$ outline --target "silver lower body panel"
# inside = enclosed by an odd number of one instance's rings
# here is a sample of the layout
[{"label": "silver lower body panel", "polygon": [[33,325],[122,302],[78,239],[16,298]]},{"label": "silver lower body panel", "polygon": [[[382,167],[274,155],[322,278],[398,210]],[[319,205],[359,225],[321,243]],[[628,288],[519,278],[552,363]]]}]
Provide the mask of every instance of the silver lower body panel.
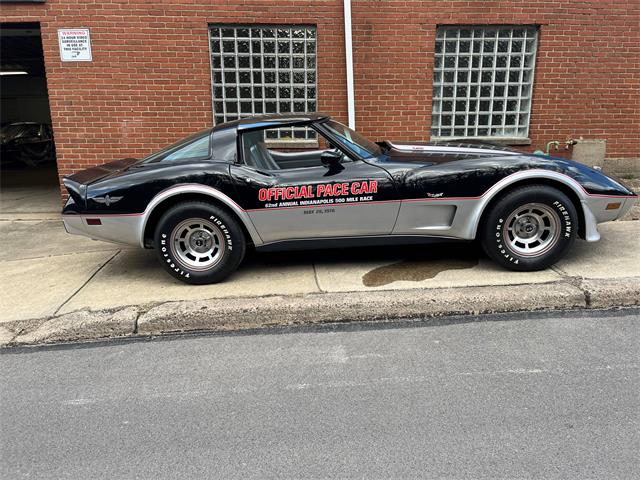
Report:
[{"label": "silver lower body panel", "polygon": [[248,211],[250,218],[257,231],[265,244],[272,242],[284,240],[323,237],[341,237],[367,235],[382,235],[391,233],[398,214],[400,202],[372,202],[368,203],[338,204],[312,205],[302,208],[269,208]]},{"label": "silver lower body panel", "polygon": [[[475,199],[427,199],[419,201],[414,200],[402,202],[396,225],[393,231],[393,235],[423,235],[435,237],[446,237],[467,240],[472,240],[476,237],[480,219],[486,206],[486,200],[482,198]],[[595,242],[601,239],[596,224],[612,221],[620,218],[628,212],[637,200],[633,198],[599,197],[591,196],[580,201],[584,219],[585,240],[589,242]],[[618,209],[607,209],[607,205],[613,203],[623,203]]]},{"label": "silver lower body panel", "polygon": [[[133,246],[140,246],[140,240],[142,235],[143,219],[142,215],[111,215],[107,216],[63,215],[62,218],[65,228],[68,233],[86,236],[92,239]],[[99,219],[101,223],[100,225],[89,225],[86,218]]]},{"label": "silver lower body panel", "polygon": [[[594,242],[600,240],[600,235],[597,229],[597,224],[617,220],[621,218],[628,213],[628,212],[636,202],[638,198],[610,197],[601,197],[591,196],[581,201],[585,220],[585,240],[589,242]],[[618,208],[608,210],[607,206],[618,203],[621,204]]]},{"label": "silver lower body panel", "polygon": [[426,199],[422,201],[411,200],[402,202],[396,224],[393,230],[393,235],[419,235],[457,238],[471,241],[475,236],[472,221],[480,206],[477,199],[443,200],[432,200]]},{"label": "silver lower body panel", "polygon": [[[298,239],[355,237],[364,236],[408,236],[439,237],[472,241],[476,237],[479,222],[486,203],[481,199],[426,199],[418,201],[364,203],[349,205],[318,205],[305,208],[253,210],[247,213],[263,241],[255,245]],[[144,215],[62,215],[63,221],[67,233],[86,236],[93,239],[134,246],[141,246],[144,226]],[[597,224],[618,219],[625,215],[636,202],[637,198],[596,197],[591,196],[581,200],[584,221],[585,241],[594,242],[600,239]],[[87,218],[100,220],[101,225],[88,225]],[[617,209],[606,209],[610,203],[622,203]]]}]

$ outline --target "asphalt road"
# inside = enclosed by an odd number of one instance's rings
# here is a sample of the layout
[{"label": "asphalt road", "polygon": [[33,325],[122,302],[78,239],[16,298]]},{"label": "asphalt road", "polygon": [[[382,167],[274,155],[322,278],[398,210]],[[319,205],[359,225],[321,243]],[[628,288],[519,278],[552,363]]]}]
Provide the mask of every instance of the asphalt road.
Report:
[{"label": "asphalt road", "polygon": [[533,316],[515,321],[508,315],[496,321],[398,328],[344,328],[271,334],[208,336],[58,349],[15,351],[1,355],[1,478],[142,478],[405,478],[492,479],[539,478],[588,479],[639,478],[640,425],[639,388],[640,317],[637,311],[620,314]]}]

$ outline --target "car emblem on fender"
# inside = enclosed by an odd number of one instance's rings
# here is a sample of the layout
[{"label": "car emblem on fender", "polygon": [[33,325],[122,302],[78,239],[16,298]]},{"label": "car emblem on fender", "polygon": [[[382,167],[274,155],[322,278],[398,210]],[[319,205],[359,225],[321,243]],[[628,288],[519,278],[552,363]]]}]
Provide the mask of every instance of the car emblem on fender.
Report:
[{"label": "car emblem on fender", "polygon": [[119,201],[123,198],[122,196],[118,196],[112,197],[108,195],[107,195],[103,197],[95,197],[93,200],[98,203],[108,206]]}]

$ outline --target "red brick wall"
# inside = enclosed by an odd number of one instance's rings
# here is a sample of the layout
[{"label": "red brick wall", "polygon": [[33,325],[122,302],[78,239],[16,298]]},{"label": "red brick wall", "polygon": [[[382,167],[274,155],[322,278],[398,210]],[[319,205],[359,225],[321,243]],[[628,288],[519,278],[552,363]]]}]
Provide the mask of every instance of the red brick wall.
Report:
[{"label": "red brick wall", "polygon": [[[252,0],[234,1],[206,0],[197,3],[190,0],[114,0],[91,3],[75,0],[50,0],[43,4],[0,4],[0,21],[37,21],[41,24],[50,101],[61,175],[113,159],[128,156],[142,156],[182,136],[212,124],[207,25],[211,23],[293,23],[318,25],[318,108],[346,121],[346,92],[342,0]],[[530,132],[534,147],[551,140],[579,136],[608,139],[608,157],[640,157],[638,142],[640,135],[640,4],[637,0],[601,1],[438,1],[352,0],[357,122],[358,129],[373,138],[428,139],[431,119],[432,72],[436,26],[440,24],[538,24],[540,29]],[[90,27],[94,62],[88,63],[61,63],[57,41],[57,28]]]},{"label": "red brick wall", "polygon": [[640,4],[639,0],[545,1],[432,1],[356,0],[353,4],[353,26],[357,115],[357,127],[375,138],[390,136],[406,139],[428,139],[431,122],[432,72],[437,24],[534,24],[540,26],[530,130],[533,148],[542,146],[550,140],[563,140],[570,137],[607,138],[607,157],[640,157]]},{"label": "red brick wall", "polygon": [[[0,17],[2,22],[37,21],[41,23],[48,87],[58,159],[59,175],[65,175],[93,165],[128,156],[143,156],[173,141],[212,124],[211,76],[208,49],[208,23],[273,23],[316,24],[318,32],[318,108],[346,121],[345,65],[342,3],[335,1],[286,1],[282,2],[262,1],[245,2],[219,1],[203,2],[195,6],[191,0],[148,1],[142,0],[113,0],[88,4],[80,0],[51,0],[44,4],[1,4]],[[90,27],[93,62],[61,62],[57,40],[57,29]]]}]

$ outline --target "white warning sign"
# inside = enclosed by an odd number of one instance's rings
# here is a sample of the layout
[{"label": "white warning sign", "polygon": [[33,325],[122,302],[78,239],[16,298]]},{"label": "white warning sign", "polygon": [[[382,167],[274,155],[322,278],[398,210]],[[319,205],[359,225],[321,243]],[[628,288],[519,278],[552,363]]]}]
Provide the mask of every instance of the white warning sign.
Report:
[{"label": "white warning sign", "polygon": [[89,29],[78,28],[80,29],[58,29],[58,35],[61,60],[64,61],[92,61],[92,56]]}]

